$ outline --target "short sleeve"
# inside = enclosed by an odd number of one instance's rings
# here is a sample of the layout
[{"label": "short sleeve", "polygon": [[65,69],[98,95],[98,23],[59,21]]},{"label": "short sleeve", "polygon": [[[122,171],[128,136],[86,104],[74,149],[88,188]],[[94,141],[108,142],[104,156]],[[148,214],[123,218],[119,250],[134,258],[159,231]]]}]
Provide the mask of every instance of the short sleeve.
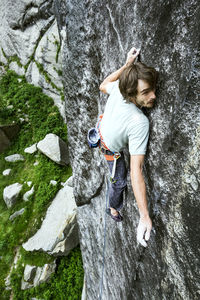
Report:
[{"label": "short sleeve", "polygon": [[131,155],[143,155],[147,152],[146,151],[149,135],[149,122],[147,118],[144,122],[141,122],[137,124],[134,124],[129,128],[128,133],[129,151]]},{"label": "short sleeve", "polygon": [[109,93],[109,95],[114,91],[117,86],[118,88],[118,81],[112,81],[114,82],[109,82],[106,86],[106,91],[108,95]]}]

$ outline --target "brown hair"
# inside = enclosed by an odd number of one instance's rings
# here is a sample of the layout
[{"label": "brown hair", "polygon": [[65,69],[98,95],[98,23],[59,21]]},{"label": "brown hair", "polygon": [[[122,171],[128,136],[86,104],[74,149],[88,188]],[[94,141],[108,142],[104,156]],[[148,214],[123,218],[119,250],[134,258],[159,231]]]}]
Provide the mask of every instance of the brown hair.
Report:
[{"label": "brown hair", "polygon": [[136,63],[128,66],[127,66],[122,73],[119,78],[119,88],[121,93],[127,102],[131,102],[130,98],[134,98],[137,94],[138,79],[141,79],[147,82],[152,90],[155,89],[157,81],[158,73],[154,68],[150,67],[149,67],[143,63],[139,62]]}]

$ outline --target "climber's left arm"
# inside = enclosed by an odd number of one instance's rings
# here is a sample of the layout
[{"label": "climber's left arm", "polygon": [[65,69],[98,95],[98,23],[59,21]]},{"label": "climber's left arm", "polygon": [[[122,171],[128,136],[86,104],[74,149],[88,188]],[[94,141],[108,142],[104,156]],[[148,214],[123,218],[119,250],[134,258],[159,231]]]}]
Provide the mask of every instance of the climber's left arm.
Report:
[{"label": "climber's left arm", "polygon": [[138,206],[140,217],[140,218],[137,230],[137,238],[138,242],[142,244],[145,248],[147,245],[146,241],[148,241],[150,237],[150,233],[152,228],[152,224],[151,220],[149,216],[147,201],[146,192],[146,187],[142,170],[143,168],[144,159],[144,155],[131,155],[131,178],[132,186],[136,201]]}]

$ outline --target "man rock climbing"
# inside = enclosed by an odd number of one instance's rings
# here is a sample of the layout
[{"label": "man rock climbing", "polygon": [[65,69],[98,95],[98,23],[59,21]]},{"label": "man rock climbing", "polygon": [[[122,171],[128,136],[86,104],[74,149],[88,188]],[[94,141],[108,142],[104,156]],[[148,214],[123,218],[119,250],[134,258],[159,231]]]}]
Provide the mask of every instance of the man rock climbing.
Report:
[{"label": "man rock climbing", "polygon": [[130,156],[130,171],[132,187],[138,207],[140,216],[137,232],[137,239],[145,248],[150,237],[152,225],[148,210],[145,181],[142,172],[149,134],[149,123],[148,119],[143,113],[141,109],[143,107],[152,108],[156,99],[155,92],[157,77],[157,73],[155,69],[144,64],[136,61],[140,51],[133,47],[129,52],[127,56],[126,64],[106,78],[100,85],[100,90],[109,95],[103,116],[99,124],[99,131],[101,139],[101,149],[105,156],[109,166],[111,173],[113,173],[113,166],[117,161],[109,191],[109,208],[106,212],[117,222],[124,220],[119,211],[122,207],[123,203],[123,192],[126,187],[127,181],[127,172],[125,164],[124,157],[122,150],[128,145]]}]

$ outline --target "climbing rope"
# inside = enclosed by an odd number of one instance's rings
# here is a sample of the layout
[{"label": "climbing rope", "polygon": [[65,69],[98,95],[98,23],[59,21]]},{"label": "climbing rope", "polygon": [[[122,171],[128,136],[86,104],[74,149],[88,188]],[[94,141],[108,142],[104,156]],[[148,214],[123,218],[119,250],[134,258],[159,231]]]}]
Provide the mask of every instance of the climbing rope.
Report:
[{"label": "climbing rope", "polygon": [[106,212],[108,203],[109,193],[109,181],[107,178],[106,185],[106,206],[105,213],[104,230],[104,242],[103,246],[102,263],[102,272],[101,276],[100,287],[99,300],[103,299],[102,298],[103,279],[104,271],[105,257],[106,241],[106,227],[107,223],[106,221],[107,217],[107,213]]}]

